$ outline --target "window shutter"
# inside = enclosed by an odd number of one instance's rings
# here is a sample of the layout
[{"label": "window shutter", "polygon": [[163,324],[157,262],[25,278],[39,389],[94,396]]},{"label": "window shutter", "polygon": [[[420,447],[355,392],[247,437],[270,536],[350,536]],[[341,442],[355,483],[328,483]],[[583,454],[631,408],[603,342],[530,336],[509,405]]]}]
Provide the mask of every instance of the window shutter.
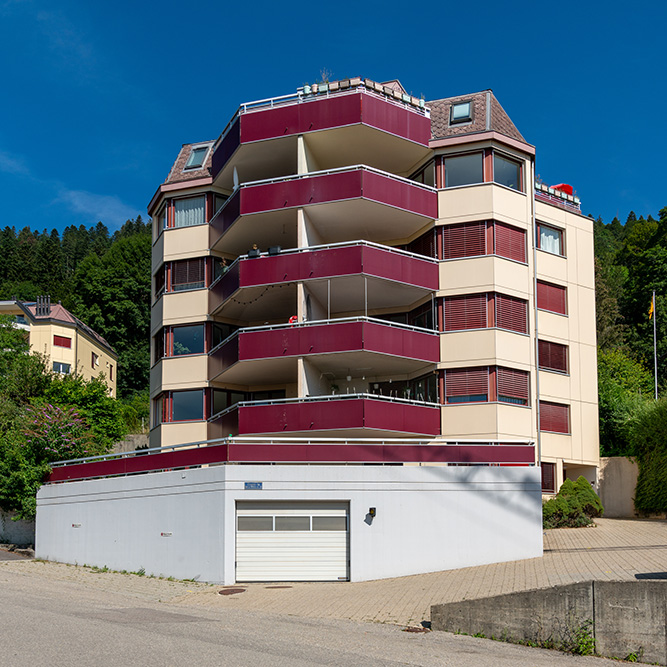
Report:
[{"label": "window shutter", "polygon": [[71,338],[63,336],[58,335],[54,335],[53,340],[53,345],[55,346],[67,348],[71,348]]},{"label": "window shutter", "polygon": [[524,263],[526,262],[526,233],[524,230],[499,222],[494,223],[495,229],[495,254]]},{"label": "window shutter", "polygon": [[552,370],[566,373],[568,369],[567,366],[568,349],[566,345],[540,340],[538,342],[539,366],[540,369]]},{"label": "window shutter", "polygon": [[529,401],[529,372],[502,367],[497,367],[497,384],[498,400],[502,402],[509,402],[527,405]]},{"label": "window shutter", "polygon": [[448,403],[450,398],[463,397],[481,397],[476,400],[488,401],[488,382],[489,372],[487,367],[481,367],[477,368],[455,369],[446,369],[445,378],[445,390]]},{"label": "window shutter", "polygon": [[540,430],[558,433],[569,434],[569,406],[545,401],[540,401]]},{"label": "window shutter", "polygon": [[541,281],[537,281],[537,308],[560,314],[567,315],[567,310],[566,301],[567,291],[565,287],[560,286]]},{"label": "window shutter", "polygon": [[543,492],[547,492],[554,493],[556,489],[555,488],[555,463],[546,463],[542,462],[541,465],[542,489]]},{"label": "window shutter", "polygon": [[498,327],[521,333],[527,333],[528,329],[527,324],[527,302],[524,300],[500,294],[496,294],[496,323]]},{"label": "window shutter", "polygon": [[199,283],[200,288],[204,286],[205,274],[204,266],[205,262],[204,258],[185,260],[173,262],[172,267],[172,286],[183,285],[188,285],[195,289]]},{"label": "window shutter", "polygon": [[486,255],[486,223],[483,221],[469,223],[449,225],[443,227],[443,259],[449,259]]},{"label": "window shutter", "polygon": [[478,329],[487,327],[487,294],[474,294],[452,297],[448,297],[444,299],[445,309],[445,331],[450,331],[470,329]]}]

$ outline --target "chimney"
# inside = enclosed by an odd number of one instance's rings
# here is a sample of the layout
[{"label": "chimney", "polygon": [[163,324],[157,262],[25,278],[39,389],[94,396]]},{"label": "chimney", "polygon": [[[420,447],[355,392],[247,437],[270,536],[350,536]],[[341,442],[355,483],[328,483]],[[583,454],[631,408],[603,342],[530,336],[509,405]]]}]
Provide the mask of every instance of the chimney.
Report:
[{"label": "chimney", "polygon": [[45,296],[39,296],[37,297],[35,313],[36,317],[48,317],[51,312],[51,307],[50,294]]}]

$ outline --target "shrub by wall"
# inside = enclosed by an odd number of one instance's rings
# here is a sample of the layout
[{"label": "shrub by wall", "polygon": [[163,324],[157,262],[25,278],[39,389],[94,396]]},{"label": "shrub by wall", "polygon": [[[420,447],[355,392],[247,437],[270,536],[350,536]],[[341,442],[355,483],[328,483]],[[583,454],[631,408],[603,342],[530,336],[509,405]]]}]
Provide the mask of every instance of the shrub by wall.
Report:
[{"label": "shrub by wall", "polygon": [[545,529],[564,527],[581,527],[591,524],[593,518],[601,516],[604,511],[601,501],[586,478],[581,476],[574,482],[568,479],[564,481],[556,497],[545,502],[543,506],[543,525]]}]

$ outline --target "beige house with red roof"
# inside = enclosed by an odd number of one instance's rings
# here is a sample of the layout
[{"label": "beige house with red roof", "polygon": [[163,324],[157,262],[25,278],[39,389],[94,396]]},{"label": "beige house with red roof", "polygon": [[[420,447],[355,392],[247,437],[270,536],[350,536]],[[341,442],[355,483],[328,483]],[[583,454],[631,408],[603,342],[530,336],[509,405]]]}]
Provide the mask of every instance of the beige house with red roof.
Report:
[{"label": "beige house with red roof", "polygon": [[71,313],[59,303],[53,305],[48,297],[39,297],[36,302],[25,302],[18,300],[0,301],[0,314],[15,316],[16,326],[29,332],[31,349],[46,356],[52,371],[63,374],[76,373],[88,380],[103,374],[111,395],[116,397],[117,369],[117,354],[111,345],[101,336]]}]

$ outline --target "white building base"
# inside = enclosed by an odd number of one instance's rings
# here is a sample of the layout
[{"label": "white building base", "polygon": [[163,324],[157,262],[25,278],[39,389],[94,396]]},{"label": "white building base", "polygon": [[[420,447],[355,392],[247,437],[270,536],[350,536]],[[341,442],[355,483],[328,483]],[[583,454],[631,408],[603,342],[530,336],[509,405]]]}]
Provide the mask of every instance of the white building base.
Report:
[{"label": "white building base", "polygon": [[[228,584],[236,583],[236,505],[247,501],[303,503],[308,508],[324,501],[349,502],[348,577],[353,581],[387,578],[542,556],[541,485],[539,467],[493,467],[277,465],[222,465],[213,467],[46,485],[37,495],[36,558],[129,571],[144,569],[147,574]],[[376,508],[376,517],[369,516],[369,508]]]}]

